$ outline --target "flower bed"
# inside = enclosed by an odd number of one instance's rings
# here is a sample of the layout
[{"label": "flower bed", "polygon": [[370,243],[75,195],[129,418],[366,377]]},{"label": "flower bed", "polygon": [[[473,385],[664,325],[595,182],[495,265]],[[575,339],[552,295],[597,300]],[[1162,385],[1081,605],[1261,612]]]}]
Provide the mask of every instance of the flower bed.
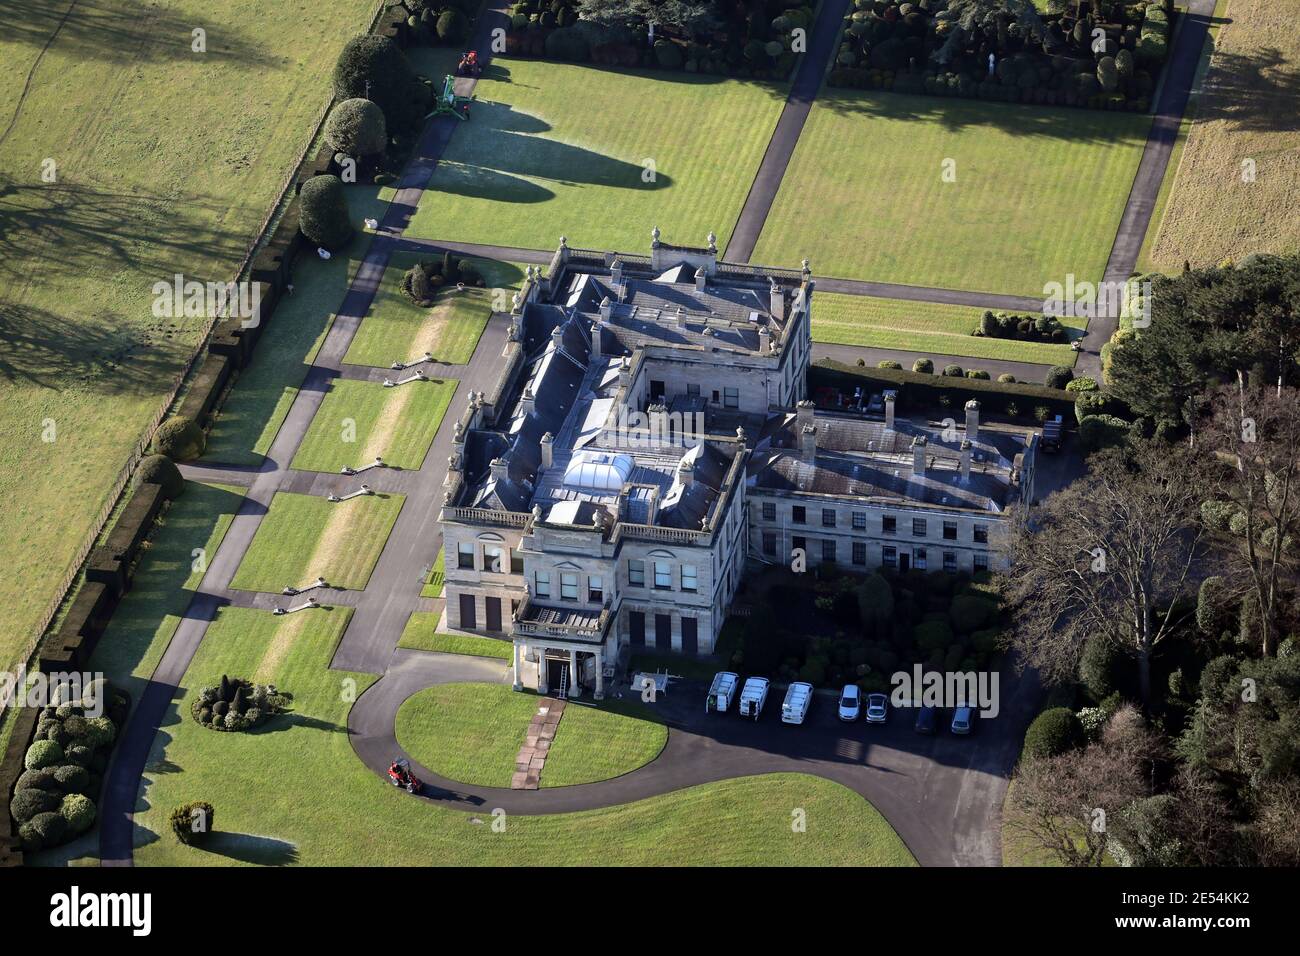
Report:
[{"label": "flower bed", "polygon": [[[1149,109],[1158,74],[1168,53],[1172,12],[1169,0],[1147,3],[1124,3],[1113,0],[1093,0],[1090,13],[1076,19],[1073,3],[1038,15],[1026,0],[1023,8],[1009,3],[1006,16],[971,22],[961,15],[967,9],[964,0],[918,0],[914,3],[885,0],[854,0],[855,9],[846,19],[841,44],[827,82],[833,86],[890,90],[897,92],[1142,112]],[[1021,10],[1019,21],[1012,13]]]}]

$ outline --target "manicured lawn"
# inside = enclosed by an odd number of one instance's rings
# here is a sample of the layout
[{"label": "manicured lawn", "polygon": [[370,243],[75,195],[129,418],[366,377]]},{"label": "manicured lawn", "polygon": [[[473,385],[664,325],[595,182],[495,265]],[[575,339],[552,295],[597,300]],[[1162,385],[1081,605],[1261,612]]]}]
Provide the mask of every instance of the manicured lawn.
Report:
[{"label": "manicured lawn", "polygon": [[[815,274],[978,291],[1040,296],[1047,281],[1063,282],[1070,272],[1080,280],[1100,280],[1151,122],[1148,116],[1081,110],[1065,110],[826,88],[815,103],[751,261],[792,267],[808,256]],[[955,160],[956,181],[944,182],[945,160]]]},{"label": "manicured lawn", "polygon": [[[8,4],[0,37],[0,93],[5,125],[16,119],[0,147],[0,403],[0,541],[4,541],[7,573],[0,579],[0,668],[25,646],[127,456],[202,331],[201,320],[153,316],[153,285],[178,273],[202,280],[228,281],[307,140],[328,92],[329,76],[344,41],[367,26],[375,0],[346,0],[312,8],[247,0],[177,0],[163,4],[98,0],[94,4]],[[207,30],[207,53],[192,53],[189,36],[197,25]],[[54,182],[41,178],[53,159]]]},{"label": "manicured lawn", "polygon": [[443,653],[493,658],[509,662],[512,658],[512,642],[474,636],[440,633],[436,630],[440,615],[432,612],[415,612],[409,618],[398,643],[399,647],[433,651]]},{"label": "manicured lawn", "polygon": [[153,535],[137,569],[132,585],[113,615],[90,661],[90,670],[103,672],[110,680],[129,691],[135,700],[161,657],[244,497],[242,488],[188,481],[184,493],[172,503]]},{"label": "manicured lawn", "polygon": [[[965,356],[974,359],[995,359],[1072,366],[1077,356],[1067,345],[978,337],[969,333],[978,326],[983,310],[959,306],[817,292],[814,297],[812,334],[815,342],[821,342],[903,350],[931,354]],[[1084,320],[1067,319],[1068,323]],[[974,361],[969,367],[979,367]]]},{"label": "manicured lawn", "polygon": [[592,68],[561,63],[497,58],[478,84],[470,120],[457,130],[410,225],[408,235],[553,250],[562,234],[575,247],[647,252],[651,228],[658,225],[666,242],[702,245],[711,229],[724,249],[768,142],[785,98],[785,86],[691,75]]},{"label": "manicured lawn", "polygon": [[463,364],[469,361],[491,311],[491,293],[486,290],[467,290],[462,293],[452,289],[441,290],[432,308],[421,308],[400,292],[399,283],[405,270],[404,266],[390,264],[386,269],[370,313],[363,321],[345,356],[345,363],[388,368],[394,362],[413,362],[428,351],[439,362]]},{"label": "manicured lawn", "polygon": [[[1214,27],[1213,53],[1199,93],[1193,100],[1194,118],[1180,155],[1175,153],[1166,180],[1167,203],[1153,215],[1151,231],[1155,236],[1144,264],[1164,272],[1180,271],[1186,259],[1196,267],[1217,265],[1225,258],[1239,259],[1252,252],[1294,253],[1300,243],[1300,217],[1296,213],[1296,197],[1300,190],[1300,129],[1295,122],[1297,78],[1300,74],[1300,30],[1296,29],[1295,8],[1259,0],[1229,0],[1226,20]],[[1254,161],[1254,179],[1245,177],[1247,160]],[[1223,15],[1222,3],[1215,14]]]},{"label": "manicured lawn", "polygon": [[541,776],[541,787],[556,787],[594,782],[619,776],[654,760],[664,748],[668,737],[668,728],[650,717],[648,710],[638,702],[608,699],[593,705],[591,701],[567,704]]},{"label": "manicured lawn", "polygon": [[[261,628],[292,622],[247,609],[225,608],[219,614],[185,678],[186,696],[155,741],[136,822],[135,857],[137,865],[388,865],[396,860],[425,865],[915,865],[909,853],[882,817],[856,794],[828,780],[795,774],[763,775],[701,786],[618,807],[574,814],[508,817],[505,832],[493,832],[489,810],[470,815],[430,805],[397,791],[361,764],[349,745],[346,724],[350,701],[373,681],[372,676],[328,670],[345,611],[302,613],[312,628],[289,642]],[[218,734],[200,727],[188,715],[188,693],[224,673],[258,673],[294,695],[293,711],[254,734]],[[215,803],[216,831],[209,848],[188,848],[175,841],[166,822],[171,809],[198,794]],[[790,813],[795,806],[807,811],[807,833],[792,833]]]},{"label": "manicured lawn", "polygon": [[380,383],[355,380],[335,380],[315,416],[292,462],[292,468],[312,471],[337,472],[344,466],[358,467],[373,462],[378,455],[391,467],[417,469],[421,466],[456,387],[455,380],[419,380],[389,389]]},{"label": "manicured lawn", "polygon": [[464,683],[439,685],[419,692],[404,702],[398,712],[396,723],[396,739],[416,761],[450,779],[472,785],[508,788],[518,752],[524,742],[525,732],[540,703],[538,696],[513,691],[509,685]]},{"label": "manicured lawn", "polygon": [[[529,723],[538,710],[540,698],[532,694],[515,692],[509,686],[470,683],[440,685],[417,693],[401,706],[396,723],[398,741],[417,761],[453,780],[479,786],[508,787]],[[566,707],[540,779],[543,787],[565,786],[609,779],[637,769],[657,757],[667,740],[667,728],[650,718],[640,706],[611,700],[595,706],[572,702]]]},{"label": "manicured lawn", "polygon": [[275,495],[231,584],[236,589],[279,593],[285,586],[303,586],[323,575],[329,584],[348,589],[364,589],[405,500],[401,495],[369,495],[334,503],[317,496],[280,492]]},{"label": "manicured lawn", "polygon": [[436,598],[442,595],[445,575],[444,560],[444,550],[440,548],[425,584],[421,591],[421,597]]},{"label": "manicured lawn", "polygon": [[[1029,835],[1013,826],[1008,825],[1008,821],[1014,821],[1021,813],[1015,801],[1015,779],[1008,786],[1003,805],[1002,848],[1002,865],[1014,867],[1059,867],[1063,865],[1055,855],[1036,843]],[[1103,866],[1113,866],[1117,865],[1108,853],[1103,856]],[[1083,846],[1082,836],[1075,836],[1076,845]]]}]

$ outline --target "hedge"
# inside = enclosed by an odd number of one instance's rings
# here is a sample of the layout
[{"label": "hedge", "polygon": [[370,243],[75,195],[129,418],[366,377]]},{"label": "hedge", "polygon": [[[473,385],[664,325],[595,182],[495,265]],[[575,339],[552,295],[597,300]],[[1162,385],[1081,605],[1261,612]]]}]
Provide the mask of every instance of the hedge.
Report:
[{"label": "hedge", "polygon": [[1067,708],[1057,707],[1045,710],[1036,717],[1026,732],[1022,754],[1023,758],[1033,759],[1059,755],[1080,745],[1084,740],[1083,728],[1075,714]]},{"label": "hedge", "polygon": [[910,406],[929,407],[941,403],[941,398],[946,397],[950,408],[961,409],[971,399],[979,400],[982,414],[997,413],[1007,415],[1009,406],[1014,406],[1019,416],[1030,417],[1036,405],[1046,406],[1050,414],[1071,415],[1074,406],[1073,395],[1065,391],[1034,384],[995,382],[978,379],[954,379],[894,369],[863,369],[826,359],[816,362],[809,370],[809,385],[812,391],[827,386],[851,393],[859,386],[867,393],[891,388],[898,392],[899,407]]}]

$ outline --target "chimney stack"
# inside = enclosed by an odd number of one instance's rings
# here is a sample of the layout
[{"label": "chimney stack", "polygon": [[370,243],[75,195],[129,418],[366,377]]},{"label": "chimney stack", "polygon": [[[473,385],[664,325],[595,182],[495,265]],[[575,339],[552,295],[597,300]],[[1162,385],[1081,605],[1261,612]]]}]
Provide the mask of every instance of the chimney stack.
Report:
[{"label": "chimney stack", "polygon": [[809,424],[802,427],[800,431],[800,454],[802,459],[807,462],[815,461],[817,449],[817,430],[814,425]]},{"label": "chimney stack", "polygon": [[543,471],[552,467],[553,463],[553,447],[554,437],[551,432],[547,432],[542,437],[539,444],[540,450],[540,467]]},{"label": "chimney stack", "polygon": [[490,473],[492,478],[497,481],[504,481],[508,480],[509,474],[509,466],[507,460],[500,458],[496,458],[490,464]]},{"label": "chimney stack", "polygon": [[680,305],[676,310],[674,317],[675,326],[677,329],[684,330],[687,328],[686,315]]},{"label": "chimney stack", "polygon": [[767,355],[771,353],[771,349],[772,341],[771,334],[767,326],[760,326],[759,331],[759,355]]},{"label": "chimney stack", "polygon": [[785,318],[786,304],[784,292],[780,286],[774,278],[769,277],[770,289],[770,310],[771,315],[779,320],[784,321]]},{"label": "chimney stack", "polygon": [[799,429],[812,426],[814,422],[815,408],[815,404],[811,401],[806,399],[799,401],[796,405],[796,424]]},{"label": "chimney stack", "polygon": [[599,313],[601,321],[608,321],[612,315],[612,301],[607,294],[602,300],[599,307]]},{"label": "chimney stack", "polygon": [[623,264],[621,260],[617,260],[612,264],[611,275],[611,284],[614,288],[615,292],[621,296],[621,289],[623,282]]},{"label": "chimney stack", "polygon": [[966,418],[966,438],[973,442],[978,441],[980,420],[979,415],[980,406],[978,400],[972,399],[965,404]]},{"label": "chimney stack", "polygon": [[927,440],[926,436],[917,436],[912,440],[913,463],[913,477],[924,476],[926,469],[926,462]]},{"label": "chimney stack", "polygon": [[695,274],[695,287],[697,292],[701,292],[705,291],[706,283],[706,273],[704,267],[699,267]]},{"label": "chimney stack", "polygon": [[667,407],[663,404],[658,403],[650,406],[648,410],[650,422],[650,437],[653,442],[667,442],[671,440],[669,416]]},{"label": "chimney stack", "polygon": [[621,360],[619,372],[619,383],[621,388],[626,388],[630,385],[631,379],[631,364],[628,356],[623,356]]},{"label": "chimney stack", "polygon": [[561,348],[563,336],[563,324],[558,324],[551,330],[551,338],[553,346],[558,350]]},{"label": "chimney stack", "polygon": [[534,409],[535,396],[531,384],[526,384],[521,397],[521,409],[524,414],[528,415],[532,413]]},{"label": "chimney stack", "polygon": [[885,423],[885,429],[892,432],[895,428],[896,391],[892,390],[885,390],[883,397],[884,401]]},{"label": "chimney stack", "polygon": [[693,483],[694,475],[694,466],[693,459],[685,456],[679,462],[677,469],[677,477],[680,484],[684,487],[688,487]]},{"label": "chimney stack", "polygon": [[970,476],[972,455],[972,442],[968,439],[964,439],[961,444],[960,449],[960,466],[961,476],[964,481],[969,480]]},{"label": "chimney stack", "polygon": [[600,320],[592,323],[591,330],[591,346],[590,353],[592,357],[602,357],[602,343],[601,345],[603,324]]}]

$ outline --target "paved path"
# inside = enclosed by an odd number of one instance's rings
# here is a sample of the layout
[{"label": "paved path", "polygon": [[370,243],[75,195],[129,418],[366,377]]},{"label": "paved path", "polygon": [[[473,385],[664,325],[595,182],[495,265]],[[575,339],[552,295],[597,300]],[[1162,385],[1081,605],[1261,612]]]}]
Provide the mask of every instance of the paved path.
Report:
[{"label": "paved path", "polygon": [[[1188,9],[1180,18],[1169,59],[1167,63],[1154,118],[1137,172],[1104,273],[1106,283],[1123,283],[1132,275],[1151,222],[1152,215],[1177,137],[1211,24],[1215,0],[1189,0]],[[1100,350],[1118,328],[1118,316],[1105,315],[1090,320],[1075,374],[1099,377],[1101,369]]]},{"label": "paved path", "polygon": [[[229,586],[275,493],[291,481],[288,466],[334,378],[341,374],[342,360],[363,317],[367,314],[395,243],[409,221],[459,120],[442,116],[427,125],[331,327],[260,469],[212,469],[213,474],[249,476],[246,495],[169,645],[134,708],[107,775],[101,812],[100,857],[105,865],[129,865],[132,855],[133,815],[149,752],[168,707],[218,607],[243,600]],[[433,500],[435,482],[426,480],[408,500],[372,575],[374,589],[356,595],[354,617],[335,657],[339,666],[381,674],[388,660],[380,645],[387,639],[390,653],[410,612],[421,609],[419,570],[432,562],[440,543]],[[494,360],[484,351],[503,347],[504,324],[490,322],[467,369],[478,374]],[[504,22],[503,0],[492,0],[476,25],[475,47],[489,51],[491,30]],[[445,463],[454,413],[447,416],[423,467],[433,469],[441,441]],[[459,95],[471,95],[476,80],[462,77],[455,82]],[[461,381],[453,401],[463,402],[468,385]]]},{"label": "paved path", "polygon": [[824,0],[812,28],[807,50],[800,60],[791,89],[725,251],[724,259],[735,262],[748,262],[757,243],[828,67],[836,51],[836,43],[843,20],[850,7],[850,0]]},{"label": "paved path", "polygon": [[[834,780],[862,795],[886,817],[921,865],[1000,865],[1000,807],[1025,727],[1035,711],[1039,692],[1036,678],[1002,674],[1002,714],[982,723],[975,736],[963,739],[944,733],[925,738],[912,732],[909,712],[895,710],[886,726],[846,725],[836,719],[833,699],[818,697],[803,727],[791,727],[779,721],[779,698],[770,699],[764,717],[755,723],[730,715],[704,715],[705,684],[677,682],[655,704],[670,729],[668,742],[658,759],[635,771],[604,782],[531,791],[471,786],[445,778],[412,759],[412,767],[425,786],[420,798],[459,810],[528,815],[572,812],[618,805],[728,778],[775,772],[806,773]],[[393,656],[387,674],[363,693],[348,715],[349,739],[361,760],[382,778],[394,757],[410,757],[395,740],[394,723],[398,707],[415,692],[438,684],[470,681],[509,682],[509,669],[500,662],[399,648]]]}]

